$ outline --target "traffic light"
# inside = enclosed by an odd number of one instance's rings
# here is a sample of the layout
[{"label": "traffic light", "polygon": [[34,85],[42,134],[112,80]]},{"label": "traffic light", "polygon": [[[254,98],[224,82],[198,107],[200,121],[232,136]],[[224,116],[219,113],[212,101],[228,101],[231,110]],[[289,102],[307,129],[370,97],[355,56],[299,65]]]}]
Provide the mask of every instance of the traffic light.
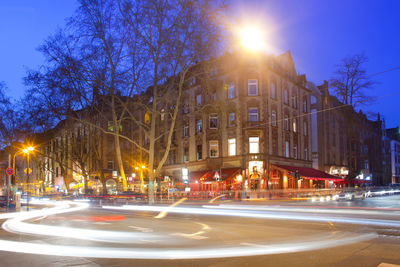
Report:
[{"label": "traffic light", "polygon": [[295,172],[295,177],[297,180],[301,179],[300,175],[297,169]]}]

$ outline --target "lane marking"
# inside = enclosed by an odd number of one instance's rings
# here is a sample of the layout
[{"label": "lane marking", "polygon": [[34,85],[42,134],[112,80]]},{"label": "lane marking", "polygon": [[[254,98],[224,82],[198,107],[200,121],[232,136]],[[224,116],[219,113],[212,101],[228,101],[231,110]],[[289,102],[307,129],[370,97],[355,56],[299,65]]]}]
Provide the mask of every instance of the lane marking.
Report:
[{"label": "lane marking", "polygon": [[221,195],[220,195],[216,197],[215,197],[208,202],[211,203],[212,203],[216,200],[226,195],[223,194]]},{"label": "lane marking", "polygon": [[206,231],[210,229],[210,227],[206,224],[201,223],[197,222],[196,223],[202,226],[202,229],[199,231],[191,234],[179,233],[174,233],[170,235],[180,236],[186,238],[201,240],[202,239],[206,239],[209,237],[203,236],[202,236]]},{"label": "lane marking", "polygon": [[143,232],[153,232],[153,230],[149,228],[146,228],[134,226],[127,226],[130,228]]},{"label": "lane marking", "polygon": [[103,225],[108,225],[112,223],[104,222],[95,222],[92,224]]},{"label": "lane marking", "polygon": [[160,219],[164,218],[167,214],[169,212],[170,208],[172,208],[187,200],[187,198],[183,198],[179,200],[166,208],[166,210],[161,212],[156,216],[153,218]]}]

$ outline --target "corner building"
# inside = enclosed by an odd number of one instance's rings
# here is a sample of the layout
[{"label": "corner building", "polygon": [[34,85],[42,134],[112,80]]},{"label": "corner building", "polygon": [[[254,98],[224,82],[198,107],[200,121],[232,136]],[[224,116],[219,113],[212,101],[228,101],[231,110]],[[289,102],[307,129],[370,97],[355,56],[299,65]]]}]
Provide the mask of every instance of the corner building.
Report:
[{"label": "corner building", "polygon": [[[163,169],[163,175],[175,182],[175,186],[190,187],[190,192],[203,191],[236,190],[240,189],[251,190],[328,187],[327,181],[338,178],[312,168],[311,153],[310,90],[306,88],[306,76],[297,74],[290,51],[278,56],[263,56],[255,58],[236,54],[225,55],[214,62],[207,77],[195,77],[185,91],[180,115],[176,128],[176,141],[171,148],[168,162]],[[182,180],[182,169],[189,169],[189,180]]]}]

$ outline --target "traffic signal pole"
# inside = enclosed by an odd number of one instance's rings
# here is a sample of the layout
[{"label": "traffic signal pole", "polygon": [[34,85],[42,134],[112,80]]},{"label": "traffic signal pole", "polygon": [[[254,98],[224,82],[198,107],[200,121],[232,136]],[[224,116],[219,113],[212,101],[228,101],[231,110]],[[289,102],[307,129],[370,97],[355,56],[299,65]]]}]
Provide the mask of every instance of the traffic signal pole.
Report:
[{"label": "traffic signal pole", "polygon": [[[6,209],[8,212],[9,208],[9,201],[10,191],[9,193],[10,189],[10,175],[7,174],[7,179],[6,177],[7,183],[7,207]],[[11,165],[11,154],[9,154],[9,159],[8,163],[9,162],[8,166],[10,169]]]}]

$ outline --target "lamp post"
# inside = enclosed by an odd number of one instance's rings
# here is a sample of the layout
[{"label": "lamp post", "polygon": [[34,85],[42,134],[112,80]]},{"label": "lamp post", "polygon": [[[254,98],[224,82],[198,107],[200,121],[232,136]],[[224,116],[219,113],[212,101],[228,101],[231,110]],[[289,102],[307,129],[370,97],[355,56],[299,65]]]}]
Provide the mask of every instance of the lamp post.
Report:
[{"label": "lamp post", "polygon": [[139,169],[139,167],[136,166],[135,169],[137,171],[140,169],[140,174],[139,172],[140,178],[140,192],[143,193],[144,185],[143,172],[146,167],[143,164]]},{"label": "lamp post", "polygon": [[30,146],[26,148],[21,151],[27,155],[27,167],[26,171],[27,175],[27,189],[28,187],[27,194],[27,211],[29,211],[29,180],[30,170],[29,166],[30,152],[31,152],[35,149],[34,148]]}]

